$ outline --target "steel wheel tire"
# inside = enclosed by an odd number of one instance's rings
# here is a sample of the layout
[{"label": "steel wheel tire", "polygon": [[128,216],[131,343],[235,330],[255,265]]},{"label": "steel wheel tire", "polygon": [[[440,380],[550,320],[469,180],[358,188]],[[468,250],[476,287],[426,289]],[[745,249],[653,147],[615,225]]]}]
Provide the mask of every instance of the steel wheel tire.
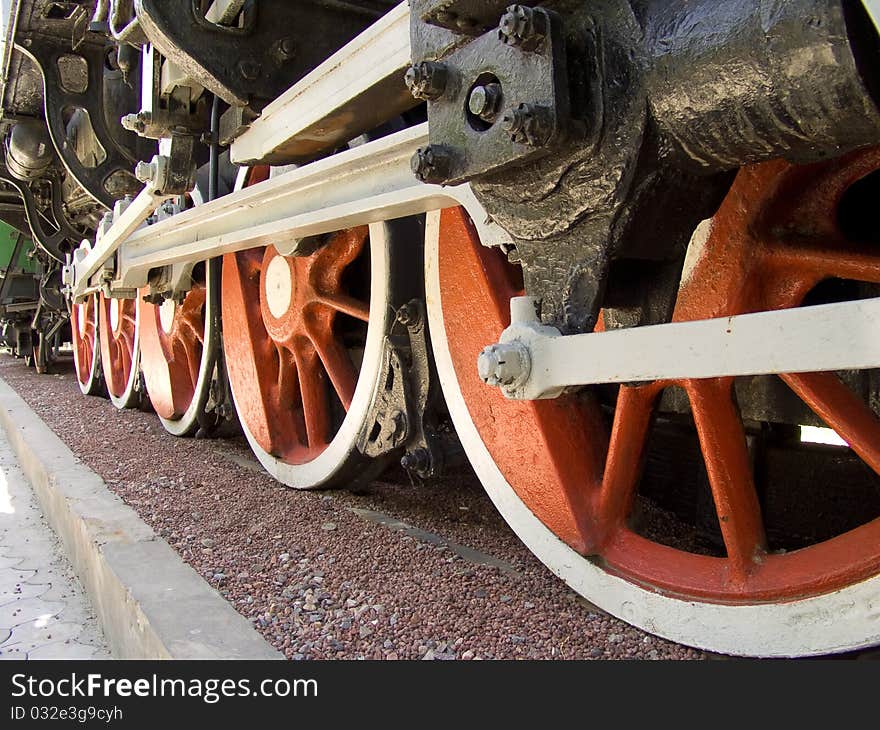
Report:
[{"label": "steel wheel tire", "polygon": [[220,262],[214,260],[205,262],[205,284],[190,291],[182,304],[175,308],[171,332],[164,332],[161,307],[139,300],[140,344],[140,362],[150,400],[165,430],[172,435],[181,437],[193,434],[200,427],[210,395],[219,349],[219,314],[218,287]]},{"label": "steel wheel tire", "polygon": [[136,300],[108,299],[99,294],[98,310],[102,369],[107,392],[113,405],[119,409],[138,408],[141,401],[139,358],[140,353],[138,308]]},{"label": "steel wheel tire", "polygon": [[104,384],[101,366],[101,350],[99,341],[98,314],[98,298],[94,294],[83,303],[71,305],[71,328],[74,360],[78,386],[84,395],[104,395]]},{"label": "steel wheel tire", "polygon": [[[880,576],[876,571],[845,586],[806,598],[790,598],[735,604],[697,597],[678,596],[610,570],[601,558],[587,557],[564,541],[542,521],[518,494],[496,462],[471,415],[447,337],[456,335],[447,331],[441,282],[441,213],[433,213],[428,218],[426,248],[426,281],[429,321],[439,377],[456,431],[472,464],[494,504],[527,547],[573,589],[609,613],[648,632],[691,646],[723,653],[770,657],[813,655],[845,651],[876,645],[880,640],[880,622],[876,621],[880,606]],[[456,211],[445,211],[442,236],[450,235],[447,226],[471,225],[455,221]],[[517,452],[523,445],[510,445],[510,451]],[[499,411],[493,413],[500,419],[506,417]],[[530,484],[538,478],[530,475]]]}]

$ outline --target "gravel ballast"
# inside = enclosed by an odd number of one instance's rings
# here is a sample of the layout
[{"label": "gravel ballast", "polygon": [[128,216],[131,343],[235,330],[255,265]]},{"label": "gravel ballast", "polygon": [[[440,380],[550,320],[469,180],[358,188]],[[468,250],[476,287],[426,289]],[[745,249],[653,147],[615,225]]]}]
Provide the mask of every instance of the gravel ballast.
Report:
[{"label": "gravel ballast", "polygon": [[469,470],[427,483],[414,483],[399,469],[359,492],[300,492],[287,489],[262,472],[242,438],[210,440],[178,439],[166,434],[155,414],[136,411],[118,412],[107,400],[81,396],[69,361],[60,362],[55,375],[38,376],[19,360],[0,354],[0,374],[61,439],[161,536],[289,659],[700,659],[708,654],[654,637],[604,614],[571,591],[535,558],[504,523]]}]

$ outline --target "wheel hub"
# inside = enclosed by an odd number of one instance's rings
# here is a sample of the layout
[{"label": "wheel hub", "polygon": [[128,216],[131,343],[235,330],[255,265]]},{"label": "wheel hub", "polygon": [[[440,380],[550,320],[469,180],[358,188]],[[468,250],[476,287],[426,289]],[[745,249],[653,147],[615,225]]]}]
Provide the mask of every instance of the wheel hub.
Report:
[{"label": "wheel hub", "polygon": [[86,303],[76,304],[77,320],[76,325],[80,338],[84,337],[86,331],[87,305]]},{"label": "wheel hub", "polygon": [[169,298],[164,300],[159,309],[159,318],[161,327],[164,333],[170,335],[173,331],[175,322],[174,322],[177,309],[177,306],[174,300]]},{"label": "wheel hub", "polygon": [[294,269],[285,257],[278,255],[269,256],[269,263],[264,267],[263,282],[263,291],[271,319],[280,320],[291,308],[294,285]]},{"label": "wheel hub", "polygon": [[114,333],[118,333],[120,322],[120,304],[118,299],[114,298],[110,300],[110,319],[111,329]]}]

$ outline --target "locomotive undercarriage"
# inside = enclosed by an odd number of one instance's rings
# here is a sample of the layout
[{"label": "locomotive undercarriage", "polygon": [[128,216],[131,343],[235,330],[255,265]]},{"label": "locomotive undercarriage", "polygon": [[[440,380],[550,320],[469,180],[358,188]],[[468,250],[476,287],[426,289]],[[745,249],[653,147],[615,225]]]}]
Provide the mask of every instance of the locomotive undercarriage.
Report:
[{"label": "locomotive undercarriage", "polygon": [[[4,124],[51,140],[56,153],[20,170],[7,143],[5,182],[18,193],[46,256],[63,259],[78,379],[84,394],[105,391],[119,408],[151,404],[171,434],[213,433],[238,423],[267,471],[294,488],[342,486],[371,478],[393,457],[424,478],[466,455],[501,513],[540,559],[590,601],[651,632],[716,651],[773,656],[835,652],[876,644],[880,543],[880,352],[876,343],[880,262],[868,207],[880,180],[877,3],[811,0],[793,2],[622,0],[509,3],[484,0],[416,0],[393,7],[393,3],[120,1],[23,3],[7,78]],[[79,53],[88,70],[85,90],[60,78],[58,59]],[[827,426],[850,447],[823,446],[800,439],[805,426]],[[43,114],[23,90],[35,66],[45,79]],[[48,41],[39,34],[49,21],[68,23]]]}]

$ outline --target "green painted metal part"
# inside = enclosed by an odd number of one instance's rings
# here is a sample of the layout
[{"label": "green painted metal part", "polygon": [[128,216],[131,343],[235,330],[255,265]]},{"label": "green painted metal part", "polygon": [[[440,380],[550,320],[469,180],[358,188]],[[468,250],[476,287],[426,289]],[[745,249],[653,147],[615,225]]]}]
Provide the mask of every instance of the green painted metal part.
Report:
[{"label": "green painted metal part", "polygon": [[16,229],[0,220],[0,272],[5,273],[11,269],[16,273],[29,273],[33,274],[37,272],[37,262],[28,256],[34,249],[34,244],[32,240],[26,238],[16,262],[10,262],[18,238],[21,234]]}]

